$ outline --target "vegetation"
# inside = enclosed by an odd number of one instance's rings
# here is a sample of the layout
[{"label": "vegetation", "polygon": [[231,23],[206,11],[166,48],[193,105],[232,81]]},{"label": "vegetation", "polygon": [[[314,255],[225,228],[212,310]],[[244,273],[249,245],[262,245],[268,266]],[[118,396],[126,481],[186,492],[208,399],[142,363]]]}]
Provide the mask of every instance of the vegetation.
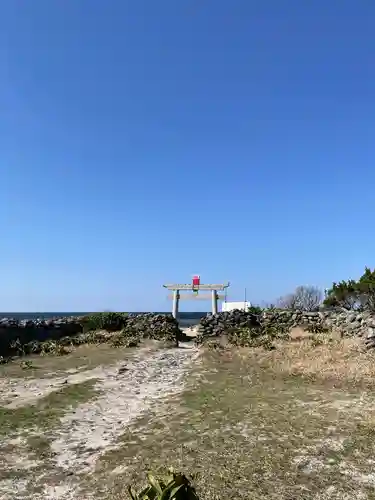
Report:
[{"label": "vegetation", "polygon": [[136,347],[140,344],[141,340],[141,338],[139,334],[135,332],[132,336],[128,334],[130,333],[125,330],[122,330],[122,331],[114,335],[111,339],[110,344],[114,347],[123,347],[127,348],[132,347]]},{"label": "vegetation", "polygon": [[326,295],[323,304],[328,307],[341,307],[348,310],[367,310],[371,312],[375,312],[375,268],[372,272],[371,268],[366,267],[362,276],[357,280],[350,279],[346,281],[341,281],[338,283],[333,283],[332,287],[326,291]]},{"label": "vegetation", "polygon": [[325,334],[329,333],[329,332],[328,328],[319,323],[315,324],[313,324],[307,325],[306,330],[307,332],[312,334],[315,335]]},{"label": "vegetation", "polygon": [[238,328],[230,331],[228,335],[228,340],[230,344],[239,347],[263,347],[266,349],[274,349],[273,338],[269,335],[265,334],[260,330],[253,328]]},{"label": "vegetation", "polygon": [[147,474],[148,485],[138,493],[131,486],[128,488],[129,494],[132,500],[198,500],[198,497],[190,479],[182,473],[175,472],[173,468],[170,468],[166,476],[158,479],[152,474]]},{"label": "vegetation", "polygon": [[248,312],[252,314],[259,315],[263,312],[263,308],[259,307],[261,306],[255,306],[253,305],[248,308]]},{"label": "vegetation", "polygon": [[15,408],[0,407],[0,437],[11,434],[23,429],[27,430],[35,428],[36,424],[45,430],[59,422],[60,417],[66,410],[66,408],[74,408],[90,399],[98,393],[95,389],[96,379],[91,379],[80,383],[69,385],[68,384],[42,398],[38,399],[36,403],[31,405],[22,406]]},{"label": "vegetation", "polygon": [[120,331],[125,327],[128,314],[124,312],[103,312],[91,314],[82,318],[81,319],[84,330],[84,332],[96,330],[104,330],[110,332]]},{"label": "vegetation", "polygon": [[[25,339],[42,334],[46,336],[42,329],[32,328],[25,336],[25,329],[21,328],[9,332],[11,336],[15,334],[20,336],[7,343],[6,336],[3,336],[2,352],[3,356],[0,355],[0,364],[5,364],[12,360],[14,356],[21,357],[33,354],[38,354],[42,356],[50,355],[59,356],[69,354],[77,346],[85,344],[101,344],[106,343],[114,347],[137,347],[144,338],[165,341],[174,345],[178,343],[180,332],[174,318],[163,315],[149,315],[145,317],[130,316],[126,313],[118,312],[104,312],[90,315],[80,318],[83,331],[55,339],[25,341]],[[51,333],[56,337],[56,331]],[[69,324],[67,330],[69,331]]]},{"label": "vegetation", "polygon": [[[118,449],[107,451],[101,459],[93,488],[102,480],[104,490],[108,488],[108,498],[123,498],[124,486],[130,483],[142,485],[145,472],[151,469],[159,475],[167,463],[182,471],[195,471],[194,484],[199,498],[235,500],[348,499],[356,495],[362,499],[373,499],[373,438],[375,418],[373,384],[375,373],[374,354],[362,351],[359,339],[304,339],[299,342],[279,342],[276,350],[237,348],[204,352],[199,363],[192,368],[184,393],[167,399],[161,413],[151,410],[125,431]],[[110,472],[119,466],[127,472],[114,477]]]},{"label": "vegetation", "polygon": [[[375,372],[374,353],[362,351],[359,339],[334,339],[319,323],[306,326],[312,338],[305,338],[298,342],[280,341],[289,337],[287,326],[274,320],[262,321],[261,308],[249,311],[259,316],[259,325],[230,329],[226,332],[227,346],[215,338],[216,350],[204,350],[199,363],[192,367],[183,393],[166,400],[162,411],[151,408],[128,428],[124,424],[124,432],[116,446],[101,454],[99,466],[89,478],[82,475],[86,488],[103,482],[103,491],[111,492],[104,498],[124,498],[124,487],[129,481],[138,485],[145,471],[152,469],[158,473],[166,461],[176,466],[165,475],[147,475],[147,485],[143,488],[128,487],[130,500],[198,500],[198,495],[211,500],[224,499],[255,499],[328,498],[325,493],[334,491],[332,498],[348,498],[358,489],[360,498],[371,498],[373,481],[372,464],[375,414],[374,410],[373,383]],[[61,416],[68,406],[74,407],[97,394],[92,380],[74,387],[68,386],[28,407],[0,410],[0,434],[10,434],[32,428],[36,421],[50,432],[57,426]],[[119,348],[137,346],[142,339],[141,331],[127,323],[123,328],[109,332],[105,330],[88,331],[74,337],[65,337],[57,341],[34,342],[24,345],[17,339],[12,347],[22,356],[30,352],[40,352],[46,355],[63,353],[81,343],[105,343]],[[371,281],[363,279],[357,289],[369,293]],[[191,478],[175,470],[198,470],[198,475]],[[21,360],[21,368],[26,371],[33,368],[29,361]],[[124,466],[125,474],[111,474],[118,466]],[[113,315],[107,324],[112,325],[117,321]],[[105,324],[106,318],[101,318],[96,324]],[[49,441],[42,443],[49,453]],[[198,493],[192,484],[192,478],[197,486]]]},{"label": "vegetation", "polygon": [[[241,327],[233,327],[227,329],[226,334],[227,344],[231,346],[242,347],[262,347],[268,350],[271,350],[275,348],[274,341],[281,339],[286,339],[289,337],[289,333],[287,325],[264,321],[259,317],[259,326]],[[223,344],[218,337],[211,338],[209,337],[205,342],[203,337],[200,341],[204,341],[205,346],[210,348],[219,349],[223,348]]]},{"label": "vegetation", "polygon": [[277,307],[281,309],[286,309],[299,310],[303,311],[310,312],[318,311],[319,307],[322,303],[323,297],[322,291],[318,288],[314,286],[298,286],[294,292],[278,299],[277,303]]}]

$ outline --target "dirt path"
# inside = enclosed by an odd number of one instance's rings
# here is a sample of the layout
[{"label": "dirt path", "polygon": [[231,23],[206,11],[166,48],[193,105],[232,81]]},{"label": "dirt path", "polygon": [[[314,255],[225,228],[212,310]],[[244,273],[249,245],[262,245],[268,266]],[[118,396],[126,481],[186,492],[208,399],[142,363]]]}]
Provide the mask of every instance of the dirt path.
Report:
[{"label": "dirt path", "polygon": [[[96,379],[95,386],[96,396],[72,409],[66,408],[57,425],[43,431],[36,421],[34,426],[17,434],[9,435],[2,442],[0,450],[0,465],[8,474],[0,475],[0,499],[37,499],[41,500],[54,499],[64,500],[89,498],[86,492],[83,498],[79,493],[81,480],[94,473],[96,465],[102,454],[117,448],[120,437],[131,423],[149,409],[156,409],[161,406],[163,398],[181,391],[184,386],[184,377],[190,366],[198,354],[197,350],[184,344],[180,349],[156,350],[138,350],[131,360],[110,365],[56,379],[13,380],[2,382],[2,399],[5,403],[11,394],[18,394],[17,400],[8,404],[8,409],[19,408],[23,405],[27,405],[66,384],[76,384],[92,379]],[[43,457],[30,453],[25,443],[30,438],[43,440],[44,446]]]}]

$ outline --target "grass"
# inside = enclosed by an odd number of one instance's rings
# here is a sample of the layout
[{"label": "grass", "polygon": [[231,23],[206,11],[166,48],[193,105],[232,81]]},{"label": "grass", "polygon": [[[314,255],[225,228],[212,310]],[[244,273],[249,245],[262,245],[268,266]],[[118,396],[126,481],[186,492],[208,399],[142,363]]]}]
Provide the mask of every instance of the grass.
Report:
[{"label": "grass", "polygon": [[[67,411],[91,399],[98,392],[93,388],[96,380],[92,379],[81,383],[66,386],[54,392],[43,398],[36,400],[35,404],[12,409],[0,407],[0,498],[12,497],[18,493],[9,489],[11,484],[19,484],[23,481],[28,481],[34,477],[43,476],[48,470],[53,472],[53,453],[51,449],[51,437],[49,433],[58,426],[60,417]],[[42,491],[40,486],[32,486],[29,482],[28,495],[33,495]],[[58,477],[60,471],[56,471],[54,476]],[[1,496],[6,490],[6,497]]]},{"label": "grass", "polygon": [[307,377],[317,377],[326,382],[331,379],[335,384],[353,385],[374,388],[375,374],[375,357],[373,353],[366,350],[362,342],[355,338],[337,339],[324,335],[319,335],[301,342],[280,343],[277,349],[271,352],[263,351],[258,351],[257,356],[258,362],[271,369],[274,367],[276,372],[288,375],[298,374]]},{"label": "grass", "polygon": [[[114,348],[107,344],[89,345],[76,346],[71,353],[64,356],[58,357],[53,355],[47,356],[31,355],[26,358],[32,365],[30,369],[22,369],[22,358],[17,358],[10,363],[4,365],[0,365],[0,377],[23,378],[42,378],[62,375],[66,375],[68,370],[77,371],[90,370],[100,365],[107,365],[127,358],[134,353],[130,350],[119,348]],[[148,346],[147,341],[144,346]]]},{"label": "grass", "polygon": [[[182,394],[169,399],[157,410],[147,413],[126,430],[119,443],[119,447],[103,454],[97,465],[95,473],[74,478],[89,492],[95,491],[104,500],[122,500],[127,497],[126,488],[129,484],[142,485],[147,471],[162,473],[167,465],[187,473],[195,473],[195,482],[200,500],[267,500],[324,500],[375,499],[375,482],[373,448],[375,433],[375,353],[363,351],[357,339],[331,339],[324,335],[297,341],[280,342],[274,351],[242,348],[205,351],[188,378],[186,390]],[[26,445],[32,457],[38,458],[51,468],[49,432],[36,436],[29,430],[36,427],[47,430],[57,428],[58,418],[69,408],[89,400],[94,394],[93,379],[74,386],[68,385],[61,390],[37,401],[34,406],[0,410],[0,435],[18,434],[26,437]],[[4,478],[17,476],[20,472],[9,468]],[[112,349],[99,355],[111,360],[112,352],[122,352]],[[58,371],[68,357],[57,359]],[[78,356],[72,363],[79,363]]]},{"label": "grass", "polygon": [[92,379],[81,383],[67,386],[49,394],[45,397],[40,399],[33,405],[22,406],[18,408],[11,409],[4,407],[0,407],[0,436],[5,436],[14,434],[22,430],[29,430],[37,427],[44,430],[56,424],[60,416],[64,413],[67,408],[73,408],[90,399],[97,393],[94,388],[96,381]]},{"label": "grass", "polygon": [[285,343],[274,352],[252,349],[226,350],[222,352],[208,352],[196,370],[187,390],[182,397],[171,399],[165,409],[163,415],[150,413],[136,423],[122,438],[121,447],[106,454],[97,466],[96,480],[107,493],[107,498],[121,499],[127,483],[142,481],[146,470],[163,471],[166,464],[187,472],[197,472],[196,483],[200,499],[296,499],[375,498],[375,475],[373,471],[373,441],[375,434],[375,398],[371,389],[375,362],[375,356],[370,353],[361,353],[354,341],[348,340],[328,342],[316,346],[316,341],[306,340],[299,343]]}]

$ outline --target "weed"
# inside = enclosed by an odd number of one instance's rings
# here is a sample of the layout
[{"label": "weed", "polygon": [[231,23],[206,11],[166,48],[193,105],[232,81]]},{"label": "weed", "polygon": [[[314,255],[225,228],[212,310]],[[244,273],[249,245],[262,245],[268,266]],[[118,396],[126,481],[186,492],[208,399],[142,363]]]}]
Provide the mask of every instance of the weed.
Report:
[{"label": "weed", "polygon": [[26,370],[35,368],[32,362],[33,361],[27,360],[22,360],[20,364],[21,369]]},{"label": "weed", "polygon": [[162,478],[157,478],[153,475],[149,473],[147,476],[148,481],[148,485],[138,493],[131,486],[127,489],[132,500],[199,500],[194,487],[191,485],[191,481],[188,477],[181,473],[176,472],[173,468],[169,468],[168,475]]}]

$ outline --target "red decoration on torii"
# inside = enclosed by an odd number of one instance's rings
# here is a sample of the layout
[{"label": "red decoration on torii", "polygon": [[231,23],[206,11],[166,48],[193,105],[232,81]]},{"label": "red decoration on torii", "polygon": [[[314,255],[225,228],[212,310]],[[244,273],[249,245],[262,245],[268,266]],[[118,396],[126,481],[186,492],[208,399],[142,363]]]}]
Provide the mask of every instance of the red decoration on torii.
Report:
[{"label": "red decoration on torii", "polygon": [[194,275],[192,279],[192,288],[194,293],[198,294],[199,290],[200,282],[200,275]]}]

